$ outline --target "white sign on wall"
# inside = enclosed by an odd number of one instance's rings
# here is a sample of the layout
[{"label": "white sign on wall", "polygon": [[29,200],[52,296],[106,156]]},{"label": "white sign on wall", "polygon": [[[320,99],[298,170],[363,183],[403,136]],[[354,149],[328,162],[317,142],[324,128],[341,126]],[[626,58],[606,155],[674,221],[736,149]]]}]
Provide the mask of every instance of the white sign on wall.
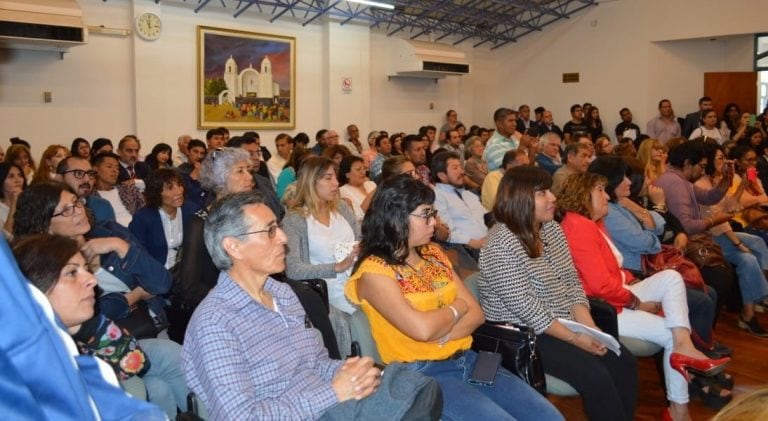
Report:
[{"label": "white sign on wall", "polygon": [[342,77],[341,84],[341,89],[343,94],[351,94],[352,90],[352,79],[349,77]]}]

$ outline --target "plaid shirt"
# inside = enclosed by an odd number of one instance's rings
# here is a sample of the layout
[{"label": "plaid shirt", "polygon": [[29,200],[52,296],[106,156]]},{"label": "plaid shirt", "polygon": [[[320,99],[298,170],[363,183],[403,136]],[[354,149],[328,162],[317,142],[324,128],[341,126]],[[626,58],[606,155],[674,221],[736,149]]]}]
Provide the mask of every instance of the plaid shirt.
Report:
[{"label": "plaid shirt", "polygon": [[290,287],[271,278],[267,279],[264,289],[273,296],[277,311],[269,310],[252,299],[226,272],[222,272],[215,287],[197,308],[187,329],[182,352],[182,362],[188,385],[202,400],[212,420],[279,419],[293,420],[316,419],[326,410],[338,402],[330,381],[343,362],[330,359],[325,348],[319,343],[313,330],[306,327],[304,310]]}]

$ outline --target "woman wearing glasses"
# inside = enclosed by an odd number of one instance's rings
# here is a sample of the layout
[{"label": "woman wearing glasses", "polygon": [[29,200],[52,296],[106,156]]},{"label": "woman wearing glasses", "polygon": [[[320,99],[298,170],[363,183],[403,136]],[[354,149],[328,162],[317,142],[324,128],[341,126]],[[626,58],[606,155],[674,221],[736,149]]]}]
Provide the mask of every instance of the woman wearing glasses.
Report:
[{"label": "woman wearing glasses", "polygon": [[[187,324],[197,306],[216,284],[219,273],[204,243],[204,224],[213,203],[193,214],[184,230],[182,246],[183,253],[175,275],[172,295],[170,316],[172,321],[168,336],[178,342],[183,342]],[[220,148],[210,152],[203,161],[200,180],[203,188],[211,193],[213,201],[226,199],[227,195],[253,190],[254,182],[250,172],[251,164],[249,153],[241,148]],[[324,304],[316,293],[304,286],[288,282],[300,299],[311,322],[323,335],[324,342],[331,358],[339,358],[339,353],[333,338],[333,334]],[[274,236],[274,232],[267,234]]]},{"label": "woman wearing glasses", "polygon": [[[164,309],[164,300],[160,295],[167,293],[171,286],[171,276],[161,263],[155,261],[135,240],[127,229],[111,220],[92,224],[84,207],[85,199],[77,197],[68,185],[53,181],[45,181],[29,186],[18,198],[16,219],[13,232],[15,237],[33,234],[50,234],[63,236],[77,240],[84,255],[93,266],[102,292],[98,299],[101,312],[109,318],[118,322],[131,317],[133,307],[142,302],[146,305],[154,320],[144,319],[145,323],[141,325],[142,331],[157,333],[156,327],[162,328],[167,325]],[[139,330],[132,332],[140,337]]]},{"label": "woman wearing glasses", "polygon": [[477,360],[477,354],[470,350],[472,332],[485,320],[480,306],[453,270],[451,264],[438,245],[431,243],[437,212],[434,207],[434,192],[422,183],[408,176],[400,175],[383,181],[373,199],[371,208],[363,220],[361,258],[345,289],[348,299],[359,305],[368,318],[378,351],[384,363],[407,362],[410,369],[435,378],[442,388],[444,403],[443,420],[482,419],[554,420],[563,418],[550,403],[522,380],[500,367],[491,386],[469,384],[468,378]]}]

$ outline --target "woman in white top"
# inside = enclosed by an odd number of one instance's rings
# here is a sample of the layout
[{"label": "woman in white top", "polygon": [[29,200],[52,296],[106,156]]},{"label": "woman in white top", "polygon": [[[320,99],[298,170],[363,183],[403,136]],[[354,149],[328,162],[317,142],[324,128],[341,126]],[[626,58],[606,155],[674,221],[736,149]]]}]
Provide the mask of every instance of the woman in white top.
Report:
[{"label": "woman in white top", "polygon": [[725,140],[728,140],[721,132],[717,126],[718,120],[716,111],[712,110],[705,111],[700,121],[700,125],[698,128],[694,129],[689,138],[691,140],[701,137],[711,138],[716,140],[718,144],[722,145]]},{"label": "woman in white top", "polygon": [[357,222],[361,222],[370,204],[371,198],[376,188],[376,184],[367,178],[365,164],[362,158],[355,156],[348,156],[342,160],[340,167],[340,172],[338,176],[339,182],[342,185],[340,189],[341,198],[347,200],[353,209]]},{"label": "woman in white top", "polygon": [[360,228],[353,211],[344,201],[340,200],[338,179],[332,161],[326,158],[313,156],[305,159],[299,172],[297,181],[296,202],[286,215],[283,222],[285,232],[288,238],[288,248],[286,256],[286,274],[290,279],[299,280],[322,278],[327,282],[328,286],[330,304],[337,309],[350,314],[355,311],[355,307],[348,301],[344,294],[344,288],[359,251]]},{"label": "woman in white top", "polygon": [[9,238],[13,230],[13,215],[15,212],[16,204],[18,197],[25,188],[27,184],[22,170],[16,164],[5,162],[0,163],[0,226],[2,226],[4,235]]}]

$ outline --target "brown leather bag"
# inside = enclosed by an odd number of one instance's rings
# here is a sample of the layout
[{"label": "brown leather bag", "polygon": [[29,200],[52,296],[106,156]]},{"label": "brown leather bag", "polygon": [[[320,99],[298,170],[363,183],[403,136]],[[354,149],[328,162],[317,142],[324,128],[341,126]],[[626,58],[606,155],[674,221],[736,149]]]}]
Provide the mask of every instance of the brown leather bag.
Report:
[{"label": "brown leather bag", "polygon": [[716,243],[708,232],[704,232],[689,236],[685,254],[686,257],[695,263],[697,267],[718,266],[725,265],[725,259],[721,247]]},{"label": "brown leather bag", "polygon": [[760,207],[753,207],[742,211],[742,216],[747,222],[749,226],[757,229],[766,230],[768,229],[768,211]]},{"label": "brown leather bag", "polygon": [[642,261],[644,272],[651,274],[667,269],[673,269],[680,273],[687,287],[703,290],[707,290],[703,278],[699,269],[694,262],[684,256],[679,250],[672,246],[668,245],[662,245],[662,249],[659,253],[651,255],[643,255]]}]

